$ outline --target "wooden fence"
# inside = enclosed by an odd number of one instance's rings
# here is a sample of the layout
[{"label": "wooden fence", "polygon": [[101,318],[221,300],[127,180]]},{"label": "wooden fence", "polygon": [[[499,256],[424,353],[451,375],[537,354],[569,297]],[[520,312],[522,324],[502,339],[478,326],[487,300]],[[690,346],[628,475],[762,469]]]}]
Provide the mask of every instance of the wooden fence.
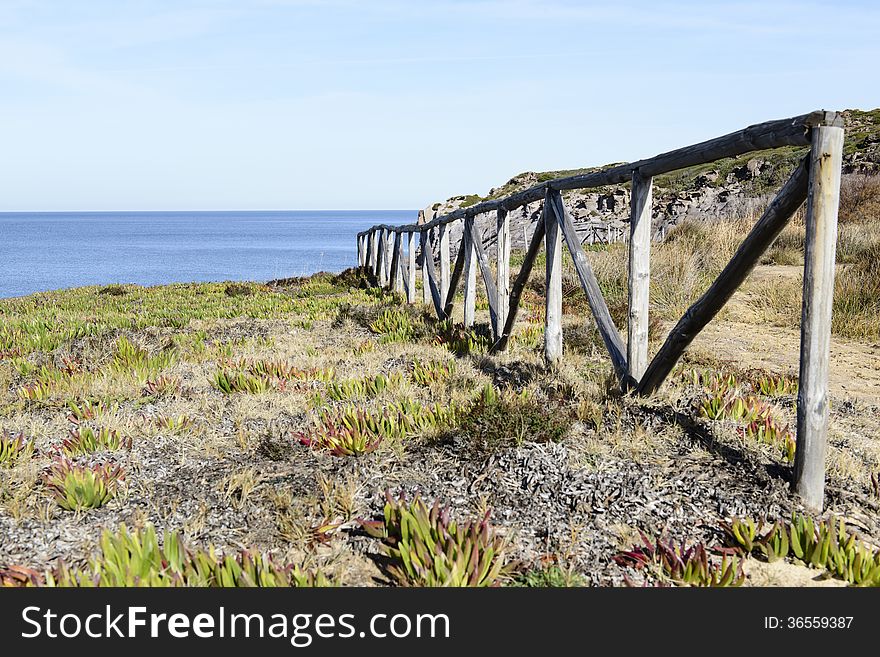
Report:
[{"label": "wooden fence", "polygon": [[[378,225],[357,235],[359,266],[368,268],[380,284],[405,294],[409,303],[416,303],[416,269],[421,269],[424,304],[431,304],[440,320],[450,317],[460,282],[464,279],[464,325],[474,322],[477,267],[487,291],[495,351],[505,350],[516,319],[521,295],[542,244],[546,250],[544,351],[547,364],[556,365],[563,355],[561,259],[563,244],[568,248],[595,320],[623,389],[641,395],[651,394],[661,386],[689,344],[728,301],[805,200],[807,204],[797,423],[797,441],[793,486],[808,508],[819,510],[823,507],[828,409],[827,388],[837,220],[844,133],[842,117],[836,112],[817,111],[797,117],[763,123],[714,139],[649,158],[585,174],[549,180],[509,196],[460,209],[420,225]],[[652,193],[652,177],[661,174],[759,150],[785,146],[811,146],[810,151],[773,199],[728,264],[705,293],[682,316],[656,354],[649,361],[648,334]],[[628,254],[628,322],[626,342],[616,328],[562,196],[563,191],[626,183],[632,183]],[[510,229],[508,212],[532,202],[543,200],[542,221],[538,221],[519,272],[511,283],[510,260]],[[474,217],[495,212],[495,275]],[[464,224],[456,260],[450,268],[449,226],[461,220]],[[433,244],[438,247],[439,263],[435,263]]]}]

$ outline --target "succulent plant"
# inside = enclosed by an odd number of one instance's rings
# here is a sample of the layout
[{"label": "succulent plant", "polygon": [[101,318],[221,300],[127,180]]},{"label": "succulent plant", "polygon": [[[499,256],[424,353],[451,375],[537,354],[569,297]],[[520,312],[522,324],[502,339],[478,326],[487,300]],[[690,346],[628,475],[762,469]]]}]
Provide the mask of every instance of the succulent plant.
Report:
[{"label": "succulent plant", "polygon": [[33,452],[33,443],[25,440],[24,436],[21,433],[13,434],[5,430],[0,435],[0,465],[14,465],[23,458],[29,457]]},{"label": "succulent plant", "polygon": [[395,342],[401,342],[411,340],[415,333],[410,316],[406,312],[395,309],[386,309],[380,313],[377,319],[369,325],[370,330],[374,333],[380,335],[380,342],[384,344]]},{"label": "succulent plant", "polygon": [[100,542],[101,554],[92,559],[85,568],[71,568],[62,563],[46,574],[45,585],[59,587],[84,587],[89,586],[112,587],[157,586],[230,587],[327,586],[332,582],[319,570],[304,570],[298,566],[277,564],[270,556],[249,551],[243,551],[237,555],[218,556],[213,547],[203,550],[189,550],[177,533],[167,533],[161,547],[154,527],[148,524],[143,530],[131,531],[123,524],[117,532],[104,531]]},{"label": "succulent plant", "polygon": [[153,379],[146,381],[144,388],[144,394],[149,396],[160,397],[170,396],[180,391],[181,382],[179,378],[165,375],[161,375]]},{"label": "succulent plant", "polygon": [[336,382],[330,382],[327,387],[327,394],[330,399],[337,401],[342,401],[360,398],[370,398],[378,396],[391,387],[400,385],[404,379],[398,372],[390,375],[379,374],[373,377],[364,377],[357,379],[352,379]]},{"label": "succulent plant", "polygon": [[403,586],[481,587],[498,585],[509,572],[504,561],[508,543],[490,525],[488,512],[478,520],[459,523],[452,518],[449,510],[441,507],[437,500],[430,508],[418,497],[408,503],[403,496],[395,500],[387,490],[383,521],[360,521],[368,535],[384,540],[383,551],[391,562],[386,571],[396,584]]},{"label": "succulent plant", "polygon": [[80,466],[61,456],[54,462],[44,476],[45,485],[53,494],[59,506],[66,510],[76,510],[101,507],[115,496],[119,484],[124,478],[122,467],[109,465]]},{"label": "succulent plant", "polygon": [[613,558],[619,565],[627,565],[648,571],[663,582],[669,582],[677,585],[717,587],[740,586],[746,580],[742,569],[742,560],[735,556],[723,556],[720,563],[710,557],[706,546],[702,543],[696,543],[688,547],[683,543],[677,545],[660,537],[652,541],[642,533],[643,544],[635,547],[631,550],[620,553]]},{"label": "succulent plant", "polygon": [[73,456],[92,453],[101,450],[111,451],[123,448],[130,449],[131,445],[131,438],[120,437],[118,431],[109,429],[105,427],[95,430],[87,426],[83,426],[69,432],[69,437],[62,442],[62,451],[69,456]]},{"label": "succulent plant", "polygon": [[453,362],[446,362],[435,360],[424,361],[414,360],[411,367],[410,378],[414,383],[427,387],[436,384],[446,382],[451,378],[455,371],[455,367]]},{"label": "succulent plant", "polygon": [[156,417],[154,421],[157,427],[175,434],[181,433],[190,428],[193,424],[193,420],[187,415],[182,414],[175,416],[171,416],[161,415]]},{"label": "succulent plant", "polygon": [[858,586],[880,586],[880,550],[873,550],[848,531],[842,518],[835,524],[832,520],[816,522],[811,518],[794,513],[789,523],[778,521],[762,534],[761,529],[764,523],[737,519],[722,525],[728,544],[741,549],[747,554],[752,553],[763,557],[769,561],[792,557],[812,567],[826,570],[832,575]]},{"label": "succulent plant", "polygon": [[109,403],[101,401],[86,400],[78,404],[73,401],[68,401],[68,407],[71,411],[67,418],[70,423],[77,424],[83,421],[89,421],[99,419],[115,413],[119,410],[119,406],[118,402]]}]

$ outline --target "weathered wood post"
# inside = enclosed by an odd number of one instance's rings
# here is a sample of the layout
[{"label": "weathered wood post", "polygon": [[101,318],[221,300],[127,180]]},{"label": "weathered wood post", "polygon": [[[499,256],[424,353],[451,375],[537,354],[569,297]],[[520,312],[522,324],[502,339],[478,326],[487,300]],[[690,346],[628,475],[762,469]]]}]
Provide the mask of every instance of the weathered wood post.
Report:
[{"label": "weathered wood post", "polygon": [[385,245],[386,269],[388,279],[388,283],[390,286],[392,274],[392,262],[395,251],[394,247],[395,235],[395,231],[386,228],[385,235],[386,244]]},{"label": "weathered wood post", "polygon": [[553,211],[550,198],[551,192],[548,187],[544,200],[543,217],[545,232],[546,266],[545,287],[545,359],[549,366],[556,366],[561,359],[563,350],[562,325],[562,254],[561,233],[556,215]]},{"label": "weathered wood post", "polygon": [[633,171],[632,183],[630,235],[629,241],[628,300],[629,309],[627,353],[628,373],[636,382],[640,380],[648,364],[648,342],[651,228],[652,196],[652,177],[643,178],[638,171]]},{"label": "weathered wood post", "polygon": [[496,276],[497,306],[496,324],[493,328],[494,338],[496,342],[500,337],[507,320],[509,306],[510,288],[510,223],[507,211],[499,208],[496,215],[496,228],[497,232],[496,251]]},{"label": "weathered wood post", "polygon": [[402,248],[402,235],[400,231],[393,231],[393,247],[391,263],[391,278],[392,290],[396,293],[403,293],[403,273],[402,269],[403,265]]},{"label": "weathered wood post", "polygon": [[475,319],[476,289],[476,251],[472,237],[474,225],[474,217],[466,217],[462,238],[459,248],[465,249],[464,274],[464,326],[469,327],[473,326]]},{"label": "weathered wood post", "polygon": [[356,239],[357,245],[357,256],[358,268],[362,268],[364,266],[365,258],[365,252],[364,237],[362,234],[358,234]]},{"label": "weathered wood post", "polygon": [[797,408],[797,437],[794,488],[809,509],[815,512],[821,511],[824,500],[825,467],[828,415],[828,376],[838,211],[844,132],[843,127],[817,126],[812,129],[809,188],[807,202],[800,363]]},{"label": "weathered wood post", "polygon": [[377,236],[378,246],[377,250],[378,266],[378,280],[380,287],[386,287],[389,281],[387,261],[386,253],[387,249],[387,240],[385,235],[386,231],[383,227],[377,231]]},{"label": "weathered wood post", "polygon": [[373,255],[372,257],[373,250],[372,231],[370,231],[365,234],[366,245],[365,266],[368,270],[372,270]]},{"label": "weathered wood post", "polygon": [[423,304],[429,305],[433,302],[429,281],[428,258],[433,259],[432,243],[431,236],[431,229],[420,231],[421,259],[421,267],[423,290]]},{"label": "weathered wood post", "polygon": [[412,230],[406,233],[408,238],[407,255],[408,266],[407,269],[407,301],[410,305],[415,303],[416,285],[416,233]]},{"label": "weathered wood post", "polygon": [[374,277],[378,277],[378,247],[377,230],[371,230],[368,236],[369,242],[370,252],[369,265],[371,272]]},{"label": "weathered wood post", "polygon": [[450,281],[450,255],[449,224],[442,224],[437,227],[439,238],[440,277],[440,291],[441,299],[447,299]]}]

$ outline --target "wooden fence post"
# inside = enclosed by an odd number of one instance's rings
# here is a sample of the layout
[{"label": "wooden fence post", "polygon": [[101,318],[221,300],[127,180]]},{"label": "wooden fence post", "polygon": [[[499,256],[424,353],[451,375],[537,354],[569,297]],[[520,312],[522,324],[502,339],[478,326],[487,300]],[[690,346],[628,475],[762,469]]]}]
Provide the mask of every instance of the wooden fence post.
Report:
[{"label": "wooden fence post", "polygon": [[407,272],[407,301],[410,305],[415,303],[416,285],[416,234],[414,230],[407,233],[408,239],[408,244],[407,259],[408,263]]},{"label": "wooden fence post", "polygon": [[629,305],[627,355],[628,373],[636,382],[640,380],[648,364],[649,289],[650,281],[650,259],[652,196],[652,177],[642,178],[638,171],[633,171],[632,183],[628,281]]},{"label": "wooden fence post", "polygon": [[365,256],[364,245],[364,235],[358,235],[356,240],[357,244],[357,256],[358,268],[362,268],[364,265]]},{"label": "wooden fence post", "polygon": [[394,249],[395,231],[388,229],[385,232],[385,253],[386,261],[387,283],[390,286],[392,275],[392,262],[395,251]]},{"label": "wooden fence post", "polygon": [[552,209],[550,198],[551,192],[548,188],[545,198],[543,212],[543,217],[545,232],[546,265],[545,288],[545,359],[549,365],[554,366],[561,360],[563,349],[562,326],[562,254],[561,233],[556,216]]},{"label": "wooden fence post", "polygon": [[388,275],[386,254],[385,253],[387,249],[387,241],[385,235],[385,229],[379,229],[377,233],[378,249],[377,247],[378,270],[378,280],[380,288],[388,285]]},{"label": "wooden fence post", "polygon": [[440,276],[440,289],[441,299],[447,299],[450,281],[450,251],[449,228],[449,224],[442,224],[437,227],[439,238]]},{"label": "wooden fence post", "polygon": [[500,338],[507,319],[509,305],[510,287],[510,223],[507,210],[499,209],[496,216],[497,237],[496,248],[496,287],[497,293],[496,314],[496,324],[493,328],[494,337],[496,341]]},{"label": "wooden fence post", "polygon": [[421,267],[423,290],[423,304],[430,305],[433,301],[429,280],[428,258],[433,259],[433,255],[431,235],[431,229],[420,231],[421,259]]},{"label": "wooden fence post", "polygon": [[464,317],[463,321],[465,327],[472,327],[475,319],[476,289],[476,257],[475,248],[472,237],[474,221],[474,217],[468,217],[464,219],[465,225],[462,235],[462,239],[459,246],[460,249],[465,249],[464,274]]},{"label": "wooden fence post", "polygon": [[374,277],[378,277],[378,249],[377,230],[371,230],[369,234],[370,250],[370,255],[369,266]]},{"label": "wooden fence post", "polygon": [[828,377],[838,212],[844,131],[841,127],[819,126],[813,128],[810,161],[810,175],[806,219],[805,263],[804,267],[799,384],[797,406],[797,434],[794,487],[808,509],[815,512],[822,511],[824,499],[825,467],[828,415]]},{"label": "wooden fence post", "polygon": [[403,275],[402,268],[404,265],[402,255],[402,235],[400,231],[393,231],[393,247],[390,271],[391,269],[392,289],[395,293],[403,293]]}]

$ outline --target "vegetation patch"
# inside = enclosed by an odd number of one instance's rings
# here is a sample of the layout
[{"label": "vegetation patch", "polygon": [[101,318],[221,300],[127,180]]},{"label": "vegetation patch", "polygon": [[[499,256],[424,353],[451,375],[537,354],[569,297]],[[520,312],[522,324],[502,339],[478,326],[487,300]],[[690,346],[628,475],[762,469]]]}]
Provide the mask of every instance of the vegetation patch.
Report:
[{"label": "vegetation patch", "polygon": [[[150,524],[139,530],[130,531],[123,523],[116,532],[104,531],[100,543],[100,552],[83,568],[71,567],[62,562],[42,575],[28,569],[7,569],[5,579],[11,585],[61,587],[306,587],[331,585],[331,580],[318,569],[305,569],[297,565],[276,563],[270,556],[251,551],[243,551],[236,555],[219,556],[212,547],[207,550],[196,550],[188,548],[177,532],[167,533],[161,546],[154,527]],[[4,579],[4,573],[0,571],[0,580]]]},{"label": "vegetation patch", "polygon": [[736,519],[722,526],[728,545],[747,554],[754,554],[768,561],[790,558],[798,560],[809,566],[825,570],[831,575],[856,586],[880,586],[880,550],[872,549],[847,530],[843,519],[815,522],[812,518],[794,513],[789,523],[778,521],[764,531],[764,521],[756,522],[750,519]]},{"label": "vegetation patch", "polygon": [[121,467],[109,464],[105,465],[84,466],[76,464],[62,456],[54,462],[44,476],[44,483],[51,492],[59,506],[63,509],[71,511],[101,507],[115,496],[120,483],[124,478],[124,473]]},{"label": "vegetation patch", "polygon": [[662,585],[669,584],[680,586],[724,587],[739,586],[745,581],[741,558],[723,556],[720,561],[710,556],[708,548],[701,542],[688,546],[684,543],[676,544],[662,537],[652,540],[642,533],[642,545],[635,546],[632,550],[619,553],[614,558],[617,563],[624,566],[629,566],[641,571]]},{"label": "vegetation patch", "polygon": [[120,437],[118,431],[103,427],[96,430],[86,426],[82,426],[70,431],[69,436],[62,443],[62,451],[69,456],[89,454],[99,451],[112,451],[124,448],[131,449],[131,438]]},{"label": "vegetation patch", "polygon": [[520,446],[525,442],[557,442],[563,439],[573,424],[572,413],[563,406],[539,401],[526,389],[519,393],[508,390],[499,391],[491,385],[486,385],[473,405],[463,417],[457,430],[466,436],[469,449],[484,453],[491,453],[503,448]]},{"label": "vegetation patch", "polygon": [[0,435],[0,466],[5,465],[10,466],[30,457],[33,453],[33,443],[26,440],[22,434],[12,434],[5,429]]},{"label": "vegetation patch", "polygon": [[507,543],[490,524],[488,512],[478,520],[459,523],[452,519],[450,511],[437,501],[429,508],[419,497],[408,503],[403,496],[395,500],[387,490],[383,521],[360,521],[367,534],[383,540],[383,552],[390,562],[385,569],[392,581],[401,586],[456,587],[482,587],[499,585],[508,572],[505,563]]}]

